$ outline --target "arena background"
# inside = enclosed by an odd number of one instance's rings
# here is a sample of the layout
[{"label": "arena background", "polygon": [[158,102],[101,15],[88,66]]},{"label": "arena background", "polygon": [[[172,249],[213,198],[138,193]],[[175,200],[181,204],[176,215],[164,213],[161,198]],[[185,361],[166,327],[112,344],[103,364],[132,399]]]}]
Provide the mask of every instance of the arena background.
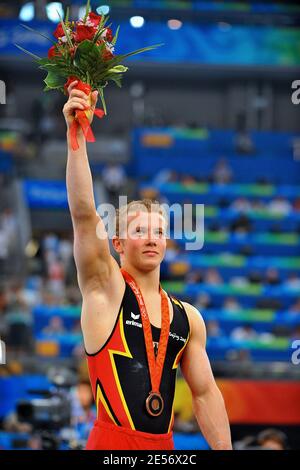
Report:
[{"label": "arena background", "polygon": [[[185,251],[183,240],[170,241],[162,271],[165,288],[179,298],[194,303],[204,317],[208,332],[207,351],[228,411],[235,449],[264,447],[265,438],[260,432],[273,429],[268,435],[282,448],[300,449],[300,364],[300,250],[300,92],[300,7],[288,2],[230,2],[146,0],[120,0],[91,3],[94,10],[100,6],[109,11],[114,30],[121,24],[117,53],[163,42],[163,47],[128,61],[129,70],[120,89],[111,85],[106,91],[108,117],[93,123],[97,143],[89,145],[89,156],[93,174],[96,203],[117,201],[118,194],[154,197],[163,202],[205,204],[205,243],[200,251]],[[43,93],[43,72],[14,46],[15,42],[41,56],[47,55],[48,41],[20,27],[22,22],[49,34],[55,29],[56,9],[71,5],[71,16],[76,20],[84,1],[0,1],[0,64],[1,94],[0,117],[0,327],[2,362],[0,366],[0,449],[82,449],[96,413],[92,405],[80,328],[80,299],[72,253],[72,232],[65,187],[66,141],[62,108],[65,97],[55,92]],[[175,405],[175,443],[177,449],[208,449],[193,417],[189,392],[179,374]]]}]

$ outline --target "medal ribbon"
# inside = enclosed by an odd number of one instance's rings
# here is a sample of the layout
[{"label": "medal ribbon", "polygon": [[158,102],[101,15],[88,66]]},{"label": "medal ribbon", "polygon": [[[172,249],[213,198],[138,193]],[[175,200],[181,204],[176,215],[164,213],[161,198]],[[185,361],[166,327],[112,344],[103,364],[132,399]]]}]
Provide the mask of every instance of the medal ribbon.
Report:
[{"label": "medal ribbon", "polygon": [[147,357],[152,390],[152,392],[159,392],[159,391],[166,353],[169,336],[170,326],[170,320],[168,298],[164,291],[160,287],[161,305],[161,312],[162,316],[161,323],[161,330],[157,356],[155,359],[151,326],[145,303],[141,291],[136,282],[130,274],[123,269],[120,270],[125,280],[129,285],[135,294],[140,310],[142,321]]}]

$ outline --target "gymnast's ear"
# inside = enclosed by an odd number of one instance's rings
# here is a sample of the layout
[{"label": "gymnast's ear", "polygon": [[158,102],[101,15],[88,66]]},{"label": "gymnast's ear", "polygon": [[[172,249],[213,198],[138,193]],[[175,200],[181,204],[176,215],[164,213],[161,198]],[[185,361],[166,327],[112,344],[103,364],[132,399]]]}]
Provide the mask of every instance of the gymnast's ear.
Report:
[{"label": "gymnast's ear", "polygon": [[123,242],[118,236],[114,235],[112,239],[112,243],[115,250],[119,255],[124,254],[124,249]]}]

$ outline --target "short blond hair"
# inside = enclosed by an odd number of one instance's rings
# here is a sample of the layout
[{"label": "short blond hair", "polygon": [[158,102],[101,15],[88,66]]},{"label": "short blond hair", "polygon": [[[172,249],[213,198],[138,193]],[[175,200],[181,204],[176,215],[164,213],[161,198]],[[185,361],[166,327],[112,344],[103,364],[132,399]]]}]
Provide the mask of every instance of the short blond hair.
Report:
[{"label": "short blond hair", "polygon": [[167,224],[167,219],[165,211],[159,202],[160,201],[149,199],[150,198],[145,198],[140,200],[134,200],[123,206],[119,209],[116,210],[115,223],[115,233],[118,238],[120,235],[120,221],[124,216],[128,216],[131,212],[146,212],[150,213],[152,212],[157,213],[163,216]]}]

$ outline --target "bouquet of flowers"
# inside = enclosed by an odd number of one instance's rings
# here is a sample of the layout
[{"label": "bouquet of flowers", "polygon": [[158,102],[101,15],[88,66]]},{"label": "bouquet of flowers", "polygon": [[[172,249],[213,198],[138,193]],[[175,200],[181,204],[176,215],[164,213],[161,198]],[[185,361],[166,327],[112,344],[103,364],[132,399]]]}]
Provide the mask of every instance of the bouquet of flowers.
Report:
[{"label": "bouquet of flowers", "polygon": [[[48,50],[48,58],[42,58],[28,51],[16,44],[17,47],[35,59],[40,68],[47,71],[47,75],[44,81],[46,85],[43,91],[58,90],[67,94],[68,86],[77,79],[78,83],[75,88],[82,90],[86,93],[90,104],[92,91],[98,90],[104,110],[95,108],[94,113],[101,119],[107,112],[104,96],[104,89],[110,80],[120,87],[123,75],[129,68],[120,63],[127,57],[154,49],[160,44],[145,47],[123,55],[114,55],[114,48],[118,38],[119,26],[113,36],[111,25],[107,25],[108,16],[95,14],[90,9],[90,0],[87,1],[85,17],[76,22],[69,20],[69,9],[67,9],[64,22],[60,16],[60,21],[54,33],[55,41],[25,25],[22,26],[45,37],[54,44]],[[78,143],[76,137],[78,125],[82,128],[85,137],[88,142],[94,142],[95,140],[90,124],[92,109],[83,110],[77,110],[70,132],[71,136],[71,145],[74,150],[78,149]]]}]

